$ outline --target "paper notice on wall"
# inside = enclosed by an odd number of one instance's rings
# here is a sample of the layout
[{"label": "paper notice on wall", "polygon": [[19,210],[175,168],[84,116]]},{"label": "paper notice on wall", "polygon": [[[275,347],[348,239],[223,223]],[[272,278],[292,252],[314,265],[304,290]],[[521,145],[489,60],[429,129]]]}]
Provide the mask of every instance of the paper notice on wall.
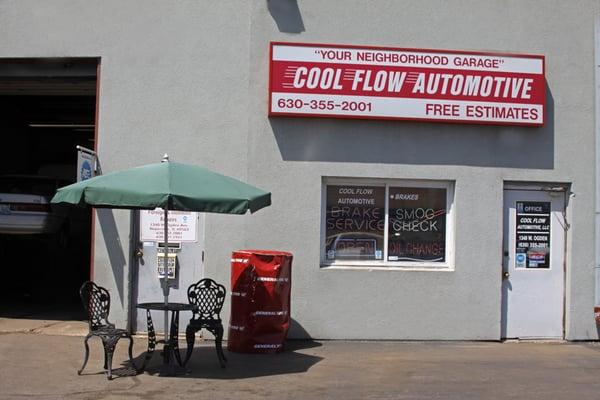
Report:
[{"label": "paper notice on wall", "polygon": [[[197,242],[197,225],[198,215],[196,212],[178,211],[169,211],[168,216],[168,239],[169,243],[193,242]],[[140,213],[140,242],[164,242],[164,210],[160,208],[152,210],[142,210]]]}]

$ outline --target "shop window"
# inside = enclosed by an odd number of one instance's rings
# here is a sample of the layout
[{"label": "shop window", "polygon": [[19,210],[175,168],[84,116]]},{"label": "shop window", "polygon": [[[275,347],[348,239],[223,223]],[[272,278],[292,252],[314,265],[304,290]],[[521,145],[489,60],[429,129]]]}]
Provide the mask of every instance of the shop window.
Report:
[{"label": "shop window", "polygon": [[452,218],[453,182],[381,180],[372,181],[327,179],[324,185],[322,260],[322,266],[361,266],[435,268],[450,268],[452,249]]}]

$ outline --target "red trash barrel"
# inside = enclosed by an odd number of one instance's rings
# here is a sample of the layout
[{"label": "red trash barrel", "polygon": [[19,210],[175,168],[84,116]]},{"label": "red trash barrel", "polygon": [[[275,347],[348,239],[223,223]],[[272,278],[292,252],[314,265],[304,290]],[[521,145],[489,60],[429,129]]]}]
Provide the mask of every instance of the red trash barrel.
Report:
[{"label": "red trash barrel", "polygon": [[283,351],[283,346],[289,328],[290,320],[291,270],[293,255],[287,252],[266,250],[240,250],[232,252],[231,267],[231,309],[228,340],[228,351],[251,353],[274,353]]}]

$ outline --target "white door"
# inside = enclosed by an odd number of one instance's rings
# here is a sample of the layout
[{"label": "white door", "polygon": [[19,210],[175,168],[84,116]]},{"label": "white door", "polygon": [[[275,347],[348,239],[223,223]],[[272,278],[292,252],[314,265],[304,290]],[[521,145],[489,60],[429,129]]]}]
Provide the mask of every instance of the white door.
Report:
[{"label": "white door", "polygon": [[565,192],[534,190],[518,190],[504,189],[504,254],[502,292],[502,328],[501,337],[506,338],[563,338],[564,292],[564,260],[566,227],[565,214]]}]

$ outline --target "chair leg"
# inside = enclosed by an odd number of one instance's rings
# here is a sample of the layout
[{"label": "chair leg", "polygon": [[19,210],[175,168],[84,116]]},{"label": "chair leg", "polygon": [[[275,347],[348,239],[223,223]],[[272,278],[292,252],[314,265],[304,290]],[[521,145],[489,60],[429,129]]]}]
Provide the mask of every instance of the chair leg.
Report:
[{"label": "chair leg", "polygon": [[224,330],[222,326],[220,326],[215,328],[215,343],[217,355],[218,356],[219,362],[222,368],[225,368],[227,360],[223,352],[222,345],[222,341]]},{"label": "chair leg", "polygon": [[107,358],[108,358],[106,347],[105,345],[104,348],[104,367],[103,365],[104,370],[107,370],[108,368],[108,362]]},{"label": "chair leg", "polygon": [[84,340],[85,351],[84,360],[82,367],[77,371],[78,375],[82,375],[81,374],[85,367],[88,361],[89,355],[89,348],[88,341],[90,338],[89,334]]},{"label": "chair leg", "polygon": [[105,352],[105,368],[107,371],[107,378],[112,381],[112,360],[114,351],[117,343],[120,337],[111,337],[103,340],[103,344]]},{"label": "chair leg", "polygon": [[221,356],[225,362],[228,362],[228,360],[225,355],[222,348],[222,334],[221,336],[221,340],[219,341],[219,345]]},{"label": "chair leg", "polygon": [[148,342],[146,354],[143,361],[141,367],[137,371],[139,373],[143,372],[151,359],[155,350],[156,344],[156,334],[154,328],[150,310],[147,308],[147,318],[148,338]]},{"label": "chair leg", "polygon": [[131,336],[127,336],[127,337],[129,340],[130,341],[128,349],[128,353],[130,362],[134,370],[135,368],[136,372],[138,369],[136,366],[134,361],[133,360],[132,352],[133,348],[133,339]]},{"label": "chair leg", "polygon": [[189,325],[186,329],[186,335],[187,347],[185,360],[183,361],[183,365],[185,366],[189,360],[192,354],[195,340],[195,335],[196,331],[191,327]]},{"label": "chair leg", "polygon": [[113,353],[107,351],[108,367],[107,376],[108,380],[112,380],[112,361]]}]

